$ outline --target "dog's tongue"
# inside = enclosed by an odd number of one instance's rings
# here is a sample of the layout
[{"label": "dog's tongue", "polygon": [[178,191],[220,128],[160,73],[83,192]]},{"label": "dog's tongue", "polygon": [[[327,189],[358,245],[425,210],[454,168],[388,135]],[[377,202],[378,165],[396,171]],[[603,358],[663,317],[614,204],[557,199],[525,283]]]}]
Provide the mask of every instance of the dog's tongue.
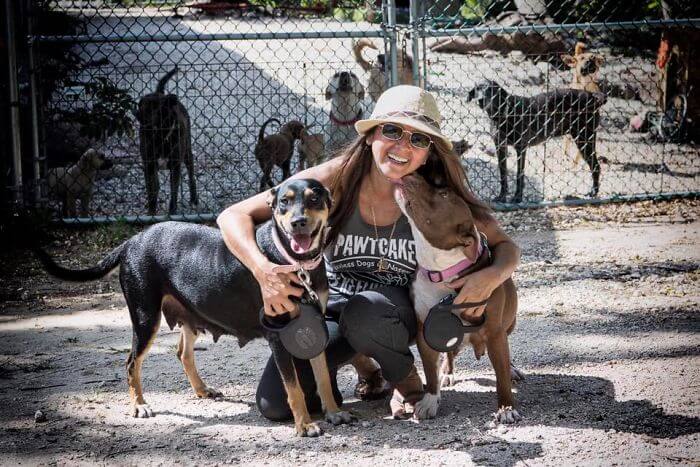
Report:
[{"label": "dog's tongue", "polygon": [[309,249],[312,243],[312,239],[310,235],[293,235],[290,243],[292,248],[295,253],[301,254],[306,253]]}]

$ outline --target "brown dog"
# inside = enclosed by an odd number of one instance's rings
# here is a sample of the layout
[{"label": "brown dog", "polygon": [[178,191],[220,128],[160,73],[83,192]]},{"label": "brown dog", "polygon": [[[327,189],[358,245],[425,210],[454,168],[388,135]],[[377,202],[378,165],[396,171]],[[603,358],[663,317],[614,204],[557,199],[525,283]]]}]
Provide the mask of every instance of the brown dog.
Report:
[{"label": "brown dog", "polygon": [[48,170],[47,179],[48,190],[50,194],[60,199],[62,206],[62,216],[67,217],[76,217],[76,202],[79,198],[81,203],[80,210],[81,217],[87,217],[97,171],[101,169],[107,169],[112,166],[112,162],[106,159],[104,154],[93,149],[88,149],[73,166],[61,167]]},{"label": "brown dog", "polygon": [[290,166],[293,153],[295,140],[300,139],[305,132],[304,126],[301,122],[294,120],[282,126],[278,133],[267,136],[265,136],[265,129],[269,123],[274,122],[281,124],[276,118],[269,118],[262,126],[259,132],[258,141],[254,150],[255,156],[259,163],[263,174],[260,183],[260,192],[274,185],[270,176],[272,170],[275,165],[281,168],[283,172],[283,180],[286,180],[290,175]]},{"label": "brown dog", "polygon": [[302,132],[298,148],[299,152],[300,165],[299,170],[320,164],[324,158],[324,136],[322,133],[314,134],[309,134],[305,132]]},{"label": "brown dog", "polygon": [[[598,82],[598,73],[604,61],[604,56],[586,51],[586,45],[582,42],[577,42],[575,48],[574,56],[566,54],[560,56],[562,61],[573,70],[573,75],[570,87],[573,89],[584,90],[590,92],[601,92]],[[569,154],[572,141],[570,136],[565,136],[564,145],[564,154]],[[582,158],[581,152],[576,148],[576,154],[573,161],[574,166],[578,165]]]},{"label": "brown dog", "polygon": [[154,92],[143,96],[140,100],[135,115],[140,124],[139,131],[140,152],[143,162],[147,196],[147,207],[149,215],[155,215],[157,210],[159,186],[158,172],[160,160],[166,161],[170,174],[170,186],[171,194],[168,213],[173,214],[177,212],[179,190],[181,178],[181,166],[184,162],[188,172],[191,205],[198,205],[191,141],[191,123],[187,110],[175,94],[165,94],[165,85],[177,72],[179,68],[175,67],[160,79]]},{"label": "brown dog", "polygon": [[[378,48],[370,38],[362,38],[353,44],[353,53],[356,61],[364,71],[369,74],[367,88],[372,101],[376,102],[378,98],[387,88],[387,74],[389,61],[386,54],[378,54],[376,61],[369,61],[363,55],[363,50],[367,48],[378,50]],[[398,74],[399,84],[404,84],[409,85],[413,84],[413,58],[399,47],[398,52]]]},{"label": "brown dog", "polygon": [[[450,281],[485,267],[491,262],[488,248],[483,248],[482,235],[478,232],[467,203],[460,197],[448,189],[431,186],[421,175],[413,174],[403,178],[404,184],[396,190],[397,203],[409,220],[416,245],[417,261],[420,267],[412,287],[414,305],[419,323],[417,342],[426,377],[426,395],[415,404],[414,418],[431,418],[436,415],[440,399],[439,353],[428,346],[423,335],[423,325],[430,309],[453,290],[445,285]],[[496,374],[498,401],[497,421],[504,423],[514,423],[521,418],[515,409],[512,392],[510,355],[508,337],[515,327],[517,303],[516,289],[512,280],[508,279],[491,294],[486,305],[485,323],[479,330],[468,335],[468,341],[473,347],[477,360],[487,351]],[[426,272],[448,272],[451,278],[439,273],[440,282],[433,282],[434,275]],[[457,272],[453,266],[459,263],[465,265]]]}]

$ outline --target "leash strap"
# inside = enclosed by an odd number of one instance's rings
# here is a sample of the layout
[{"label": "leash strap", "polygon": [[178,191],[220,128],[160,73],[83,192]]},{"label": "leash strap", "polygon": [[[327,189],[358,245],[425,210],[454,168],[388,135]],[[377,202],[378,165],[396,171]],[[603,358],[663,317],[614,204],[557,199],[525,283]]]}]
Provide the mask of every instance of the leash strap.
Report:
[{"label": "leash strap", "polygon": [[317,303],[315,304],[320,304],[320,300],[318,296],[311,286],[311,279],[309,273],[305,269],[301,268],[301,269],[297,271],[297,275],[310,298],[312,302]]}]

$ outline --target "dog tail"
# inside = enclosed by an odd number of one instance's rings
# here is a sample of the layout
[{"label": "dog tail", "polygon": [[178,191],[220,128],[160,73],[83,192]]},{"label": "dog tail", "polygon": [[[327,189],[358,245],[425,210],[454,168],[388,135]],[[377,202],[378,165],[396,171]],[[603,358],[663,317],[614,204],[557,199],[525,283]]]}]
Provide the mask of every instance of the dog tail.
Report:
[{"label": "dog tail", "polygon": [[362,38],[353,44],[353,50],[354,56],[356,61],[365,72],[369,72],[372,66],[370,62],[366,60],[362,54],[362,51],[366,48],[370,48],[378,51],[377,47],[371,39],[367,38]]},{"label": "dog tail", "polygon": [[165,90],[165,86],[170,79],[178,72],[178,68],[176,65],[172,70],[165,74],[158,82],[156,89],[156,93],[164,94]]},{"label": "dog tail", "polygon": [[274,118],[270,118],[261,126],[258,137],[258,142],[261,143],[265,136],[265,130],[267,125],[272,122],[276,122],[279,126],[281,123],[278,119]]},{"label": "dog tail", "polygon": [[80,282],[95,280],[103,277],[120,264],[122,254],[126,247],[128,240],[111,251],[95,266],[90,268],[77,270],[69,269],[59,265],[55,261],[51,256],[42,249],[38,248],[33,249],[38,258],[48,273],[60,279],[69,281]]}]

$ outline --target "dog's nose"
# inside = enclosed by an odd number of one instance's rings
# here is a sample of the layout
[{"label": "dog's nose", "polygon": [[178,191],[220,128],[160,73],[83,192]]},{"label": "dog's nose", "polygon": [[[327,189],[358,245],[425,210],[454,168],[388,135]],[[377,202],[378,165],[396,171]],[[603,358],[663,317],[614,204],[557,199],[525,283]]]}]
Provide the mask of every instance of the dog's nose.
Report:
[{"label": "dog's nose", "polygon": [[302,228],[306,227],[307,221],[306,217],[301,216],[297,217],[296,217],[291,220],[291,224],[292,228],[296,229],[298,228]]}]

